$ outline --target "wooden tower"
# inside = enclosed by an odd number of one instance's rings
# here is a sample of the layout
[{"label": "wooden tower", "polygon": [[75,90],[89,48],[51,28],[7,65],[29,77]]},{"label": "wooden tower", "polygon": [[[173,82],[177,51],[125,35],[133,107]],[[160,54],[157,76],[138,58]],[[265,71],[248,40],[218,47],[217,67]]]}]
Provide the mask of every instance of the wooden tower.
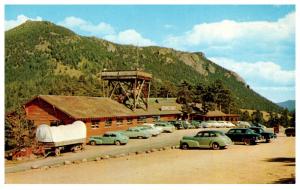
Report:
[{"label": "wooden tower", "polygon": [[148,107],[148,101],[150,93],[150,87],[152,76],[151,74],[138,70],[125,70],[119,71],[113,70],[115,71],[102,71],[101,75],[101,79],[108,82],[107,96],[119,102],[124,104],[128,107],[134,111],[138,108],[141,108],[147,111]]}]

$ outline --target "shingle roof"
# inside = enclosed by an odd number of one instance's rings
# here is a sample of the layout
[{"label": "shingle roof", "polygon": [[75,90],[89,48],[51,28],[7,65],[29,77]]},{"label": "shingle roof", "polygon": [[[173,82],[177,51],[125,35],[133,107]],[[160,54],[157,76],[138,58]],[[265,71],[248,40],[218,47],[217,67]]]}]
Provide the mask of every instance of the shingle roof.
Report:
[{"label": "shingle roof", "polygon": [[[153,100],[153,99],[149,101],[149,106],[147,111],[140,109],[136,109],[136,111],[132,111],[124,105],[117,102],[109,98],[99,97],[75,96],[68,96],[46,95],[41,95],[37,97],[45,101],[60,110],[67,114],[76,119],[94,118],[113,117],[135,116],[142,115],[156,115],[177,114],[181,114],[181,105],[176,103],[175,99],[168,99],[166,100],[162,99],[158,99],[158,101]],[[163,106],[171,108],[172,109],[161,109]]]},{"label": "shingle roof", "polygon": [[211,111],[207,112],[204,116],[226,116],[226,114],[218,110],[214,110],[216,111]]}]

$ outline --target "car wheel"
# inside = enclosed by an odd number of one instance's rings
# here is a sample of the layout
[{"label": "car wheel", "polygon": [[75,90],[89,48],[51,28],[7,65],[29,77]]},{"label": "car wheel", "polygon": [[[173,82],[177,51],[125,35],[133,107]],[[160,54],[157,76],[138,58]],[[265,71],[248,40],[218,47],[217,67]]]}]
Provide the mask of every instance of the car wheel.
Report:
[{"label": "car wheel", "polygon": [[266,139],[265,143],[266,141],[266,143],[270,143],[270,139]]},{"label": "car wheel", "polygon": [[292,136],[290,134],[286,134],[287,138],[288,137]]},{"label": "car wheel", "polygon": [[138,139],[142,139],[143,137],[142,136],[138,136]]},{"label": "car wheel", "polygon": [[244,139],[244,144],[246,145],[250,145],[251,144],[251,140],[249,139]]},{"label": "car wheel", "polygon": [[215,142],[213,143],[212,144],[212,149],[215,150],[219,150],[220,148],[219,144]]},{"label": "car wheel", "polygon": [[115,145],[119,146],[121,144],[120,141],[115,141]]},{"label": "car wheel", "polygon": [[93,146],[97,144],[96,143],[95,141],[91,141],[90,144],[91,145]]},{"label": "car wheel", "polygon": [[183,143],[181,146],[181,149],[187,150],[189,147],[187,143]]}]

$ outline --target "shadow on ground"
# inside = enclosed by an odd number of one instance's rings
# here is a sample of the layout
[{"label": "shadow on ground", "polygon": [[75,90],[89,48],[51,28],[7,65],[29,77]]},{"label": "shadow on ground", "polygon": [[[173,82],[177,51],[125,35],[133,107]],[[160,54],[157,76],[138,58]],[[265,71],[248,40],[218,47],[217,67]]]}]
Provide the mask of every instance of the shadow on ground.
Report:
[{"label": "shadow on ground", "polygon": [[291,163],[295,163],[295,158],[291,157],[279,157],[275,158],[271,158],[266,160],[266,161],[271,162],[276,162]]},{"label": "shadow on ground", "polygon": [[[279,162],[286,163],[283,165],[288,166],[295,166],[295,158],[293,157],[278,157],[274,158],[266,159],[267,162]],[[277,179],[279,180],[272,182],[275,184],[295,184],[296,182],[295,176],[293,175],[289,178],[285,178]]]},{"label": "shadow on ground", "polygon": [[296,180],[295,177],[290,177],[292,178],[283,178],[273,182],[275,184],[295,184]]}]

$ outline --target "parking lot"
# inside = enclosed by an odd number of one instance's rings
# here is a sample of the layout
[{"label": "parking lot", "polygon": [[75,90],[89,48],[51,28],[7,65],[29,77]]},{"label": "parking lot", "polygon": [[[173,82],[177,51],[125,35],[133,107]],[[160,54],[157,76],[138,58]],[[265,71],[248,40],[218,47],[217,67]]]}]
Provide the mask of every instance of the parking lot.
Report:
[{"label": "parking lot", "polygon": [[[67,165],[46,169],[29,170],[15,173],[6,173],[5,179],[6,183],[147,183],[195,183],[199,184],[212,183],[241,183],[239,184],[250,183],[260,184],[269,183],[290,183],[294,181],[295,169],[295,137],[286,137],[281,134],[275,140],[270,143],[262,143],[253,146],[237,145],[233,145],[224,150],[216,150],[200,149],[189,150],[171,149],[163,151],[158,151],[147,154],[129,155],[122,157],[76,164]],[[130,140],[129,144],[125,146],[88,146],[86,151],[77,154],[71,153],[67,153],[63,156],[58,158],[48,158],[40,161],[49,162],[53,161],[72,159],[91,156],[106,152],[114,153],[115,152],[143,150],[152,147],[158,147],[178,144],[180,138],[184,135],[195,134],[199,129],[192,130],[179,130],[172,134],[163,134],[160,136],[148,139],[139,140],[139,139]]]}]

